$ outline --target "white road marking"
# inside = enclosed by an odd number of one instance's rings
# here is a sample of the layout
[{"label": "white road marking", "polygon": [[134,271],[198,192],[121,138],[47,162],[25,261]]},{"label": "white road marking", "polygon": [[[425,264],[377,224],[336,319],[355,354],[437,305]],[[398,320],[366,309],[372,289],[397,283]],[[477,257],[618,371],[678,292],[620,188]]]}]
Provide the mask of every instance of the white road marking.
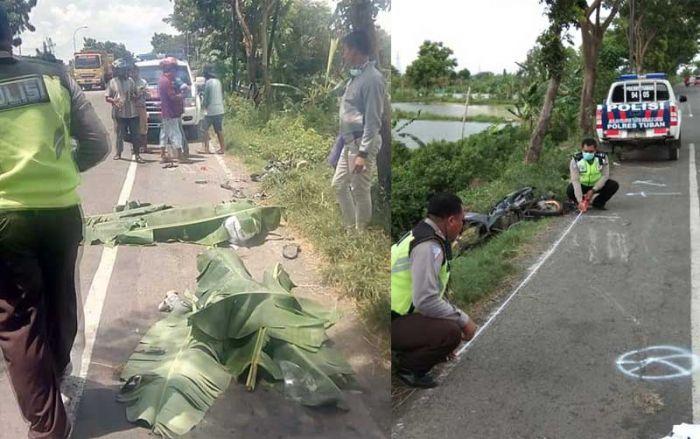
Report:
[{"label": "white road marking", "polygon": [[[690,217],[691,257],[691,346],[692,352],[700,352],[700,201],[698,193],[698,186],[695,147],[694,143],[689,143],[689,177],[690,207],[689,211]],[[692,376],[692,397],[693,423],[700,423],[700,370],[695,370]]]},{"label": "white road marking", "polygon": [[215,157],[217,161],[223,170],[226,176],[229,180],[235,180],[235,177],[231,170],[229,169],[224,160],[221,154],[215,154]]},{"label": "white road marking", "polygon": [[[91,362],[92,355],[107,291],[118,253],[118,245],[111,248],[104,246],[97,270],[92,280],[84,305],[84,325],[85,345],[81,355],[79,368],[76,375],[79,379],[78,385],[70,388],[71,407],[70,414],[73,422],[83,393],[84,385]],[[125,180],[118,199],[117,204],[125,204],[128,200],[134,185],[137,167],[137,163],[133,160],[129,166]]]},{"label": "white road marking", "polygon": [[633,184],[642,184],[652,186],[660,187],[664,187],[668,186],[666,184],[658,183],[652,181],[644,180],[636,180],[638,181],[634,181]]},{"label": "white road marking", "polygon": [[464,344],[457,350],[456,355],[458,357],[469,348],[498,316],[510,302],[530,281],[538,272],[541,267],[545,264],[558,248],[563,241],[568,235],[581,218],[582,214],[580,212],[558,239],[550,248],[549,250],[542,255],[537,263],[533,266],[528,275],[515,289],[510,295],[477,331],[472,340]]},{"label": "white road marking", "polygon": [[597,238],[595,230],[591,228],[590,230],[589,228],[590,243],[589,250],[589,262],[592,263],[596,263],[597,261],[596,255],[597,251]]},{"label": "white road marking", "polygon": [[658,192],[640,192],[638,193],[627,193],[624,195],[629,196],[640,196],[644,198],[648,197],[649,196],[675,196],[682,195],[682,193],[678,192],[664,192],[666,193]]}]

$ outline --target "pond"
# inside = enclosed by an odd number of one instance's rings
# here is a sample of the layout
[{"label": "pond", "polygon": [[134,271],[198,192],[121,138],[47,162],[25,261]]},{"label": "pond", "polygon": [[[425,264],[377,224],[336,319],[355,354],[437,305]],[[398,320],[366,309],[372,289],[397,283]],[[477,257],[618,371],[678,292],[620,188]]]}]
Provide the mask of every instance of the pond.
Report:
[{"label": "pond", "polygon": [[[417,137],[426,144],[432,141],[438,141],[443,140],[452,142],[460,140],[462,136],[462,123],[458,121],[436,121],[416,120],[401,130],[401,133],[407,133]],[[466,122],[464,128],[464,137],[484,131],[493,124],[489,123],[475,122]],[[395,138],[411,149],[418,148],[419,144],[409,137],[402,137],[394,133]],[[408,121],[399,119],[396,126],[400,128]]]},{"label": "pond", "polygon": [[[461,117],[464,115],[464,105],[452,103],[435,103],[427,104],[411,102],[403,102],[399,103],[392,103],[392,109],[410,112],[416,112],[420,110],[423,113],[435,114],[440,116]],[[468,112],[468,116],[484,115],[501,117],[509,119],[515,118],[512,114],[508,112],[506,105],[469,105]]]}]

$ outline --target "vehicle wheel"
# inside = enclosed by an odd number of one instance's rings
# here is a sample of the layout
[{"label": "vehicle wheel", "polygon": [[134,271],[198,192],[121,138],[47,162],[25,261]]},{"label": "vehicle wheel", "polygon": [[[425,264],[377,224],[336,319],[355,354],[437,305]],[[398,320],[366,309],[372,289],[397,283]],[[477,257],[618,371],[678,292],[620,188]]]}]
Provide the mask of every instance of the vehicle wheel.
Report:
[{"label": "vehicle wheel", "polygon": [[542,200],[537,203],[536,207],[526,210],[526,215],[533,217],[545,217],[558,216],[563,214],[563,208],[562,204],[555,200],[550,199],[548,200]]},{"label": "vehicle wheel", "polygon": [[678,146],[673,145],[669,147],[668,152],[668,159],[672,161],[675,161],[679,159],[679,155],[680,147]]}]

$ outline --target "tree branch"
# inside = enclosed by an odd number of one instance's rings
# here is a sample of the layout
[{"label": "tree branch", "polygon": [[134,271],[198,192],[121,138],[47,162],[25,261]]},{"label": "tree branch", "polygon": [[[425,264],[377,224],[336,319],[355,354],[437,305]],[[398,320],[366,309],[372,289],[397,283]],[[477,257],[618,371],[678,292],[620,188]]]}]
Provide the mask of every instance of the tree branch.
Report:
[{"label": "tree branch", "polygon": [[594,10],[599,9],[600,6],[602,2],[602,0],[595,0],[588,8],[585,13],[586,17],[590,17]]},{"label": "tree branch", "polygon": [[605,31],[611,23],[618,11],[621,3],[621,0],[616,0],[611,9],[610,15],[609,15],[605,21],[602,26],[603,31]]}]

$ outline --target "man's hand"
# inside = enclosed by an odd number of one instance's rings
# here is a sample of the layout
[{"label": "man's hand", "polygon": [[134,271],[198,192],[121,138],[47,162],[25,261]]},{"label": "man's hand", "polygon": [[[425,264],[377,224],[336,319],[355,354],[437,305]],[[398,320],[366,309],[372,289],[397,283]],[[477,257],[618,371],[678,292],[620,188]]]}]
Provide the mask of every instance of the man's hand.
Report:
[{"label": "man's hand", "polygon": [[354,162],[353,171],[355,173],[360,173],[365,171],[366,169],[366,159],[358,156],[355,160]]},{"label": "man's hand", "polygon": [[470,318],[466,325],[462,328],[462,340],[466,341],[470,341],[474,336],[476,333],[478,328],[474,321]]},{"label": "man's hand", "polygon": [[584,213],[587,211],[588,207],[588,203],[585,197],[578,205],[578,210],[583,213]]},{"label": "man's hand", "polygon": [[586,200],[590,202],[592,199],[594,195],[594,191],[592,190],[590,190],[586,193],[585,198]]}]

